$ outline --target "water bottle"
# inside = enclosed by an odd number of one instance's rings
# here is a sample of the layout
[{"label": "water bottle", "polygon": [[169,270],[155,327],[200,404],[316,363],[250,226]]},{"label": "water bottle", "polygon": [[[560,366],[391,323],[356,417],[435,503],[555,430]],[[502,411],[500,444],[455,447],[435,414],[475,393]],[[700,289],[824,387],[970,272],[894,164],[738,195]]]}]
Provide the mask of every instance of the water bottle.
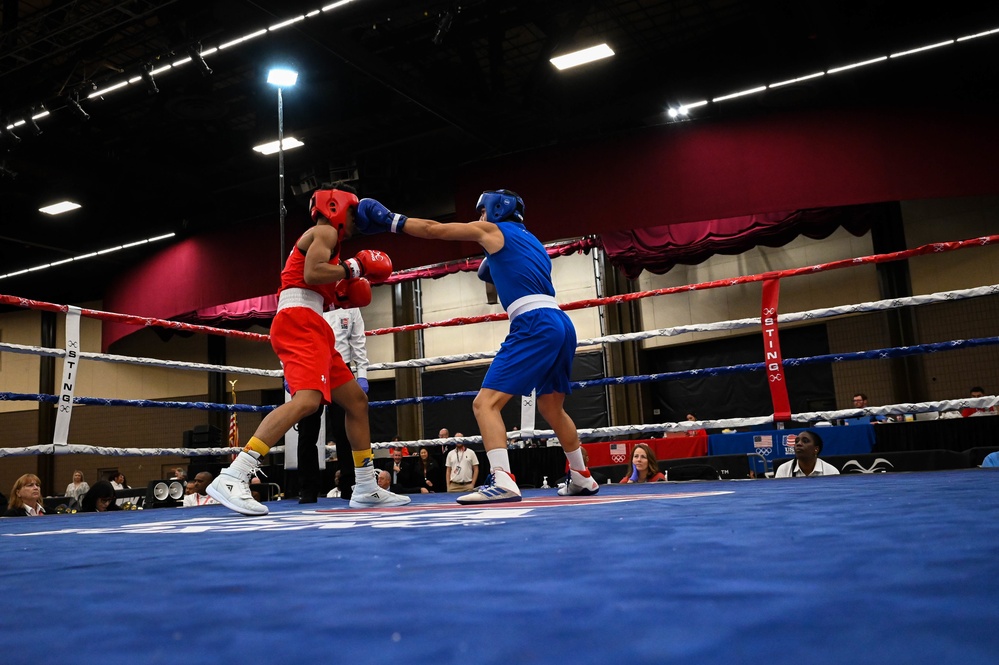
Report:
[{"label": "water bottle", "polygon": [[543,480],[542,484],[540,488],[543,489],[550,489],[550,487],[548,483],[547,476],[543,476]]}]

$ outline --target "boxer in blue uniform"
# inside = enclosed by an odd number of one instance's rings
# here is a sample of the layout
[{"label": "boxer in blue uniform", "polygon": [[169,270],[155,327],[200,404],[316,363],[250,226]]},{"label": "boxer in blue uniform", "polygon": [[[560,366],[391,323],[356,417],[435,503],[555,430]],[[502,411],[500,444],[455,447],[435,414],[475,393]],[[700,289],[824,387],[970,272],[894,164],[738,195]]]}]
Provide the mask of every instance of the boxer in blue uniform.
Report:
[{"label": "boxer in blue uniform", "polygon": [[473,404],[473,411],[478,424],[492,472],[487,484],[456,499],[461,505],[521,501],[521,493],[511,472],[501,409],[515,395],[529,395],[536,390],[538,409],[556,433],[569,462],[571,480],[559,491],[559,495],[593,495],[600,490],[585,465],[575,424],[564,410],[564,397],[571,392],[570,377],[576,342],[575,329],[569,317],[558,307],[551,277],[551,261],[541,243],[524,225],[524,201],[509,189],[483,192],[475,206],[480,219],[466,223],[442,223],[393,213],[374,199],[362,199],[358,205],[356,223],[359,232],[369,234],[384,232],[404,233],[418,238],[477,242],[487,254],[478,271],[479,278],[494,284],[501,303],[509,315],[510,330],[488,371]]}]

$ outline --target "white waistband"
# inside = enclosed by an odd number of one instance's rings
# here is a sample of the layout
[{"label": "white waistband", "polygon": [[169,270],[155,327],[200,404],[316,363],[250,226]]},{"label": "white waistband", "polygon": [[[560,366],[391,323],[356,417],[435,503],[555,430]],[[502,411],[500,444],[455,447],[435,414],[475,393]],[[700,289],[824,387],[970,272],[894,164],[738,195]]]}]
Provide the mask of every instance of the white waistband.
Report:
[{"label": "white waistband", "polygon": [[300,288],[288,288],[280,291],[277,310],[280,310],[293,307],[306,307],[322,315],[323,309],[323,296],[316,292],[308,289]]},{"label": "white waistband", "polygon": [[507,310],[510,322],[517,316],[528,311],[541,308],[550,308],[559,309],[556,299],[552,296],[537,294],[532,294],[520,298],[511,303]]}]

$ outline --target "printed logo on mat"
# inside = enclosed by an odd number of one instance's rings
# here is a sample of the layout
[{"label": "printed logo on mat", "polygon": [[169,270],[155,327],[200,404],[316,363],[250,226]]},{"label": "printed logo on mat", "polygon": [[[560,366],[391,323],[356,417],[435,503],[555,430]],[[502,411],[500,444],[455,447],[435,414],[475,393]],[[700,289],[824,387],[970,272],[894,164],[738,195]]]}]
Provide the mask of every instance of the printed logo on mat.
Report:
[{"label": "printed logo on mat", "polygon": [[[247,517],[235,515],[228,511],[214,516],[190,517],[143,523],[130,523],[90,528],[67,528],[18,534],[6,533],[2,536],[16,537],[76,534],[230,533],[372,528],[414,528],[497,525],[516,519],[541,515],[545,509],[584,505],[595,505],[645,500],[687,499],[732,494],[731,490],[655,494],[633,494],[610,497],[578,497],[528,498],[516,505],[504,504],[493,506],[459,507],[449,504],[432,504],[373,509],[343,509],[279,512],[260,517]],[[198,512],[223,510],[219,508],[201,508]],[[184,510],[187,515],[194,511]],[[138,516],[146,513],[132,513]]]}]

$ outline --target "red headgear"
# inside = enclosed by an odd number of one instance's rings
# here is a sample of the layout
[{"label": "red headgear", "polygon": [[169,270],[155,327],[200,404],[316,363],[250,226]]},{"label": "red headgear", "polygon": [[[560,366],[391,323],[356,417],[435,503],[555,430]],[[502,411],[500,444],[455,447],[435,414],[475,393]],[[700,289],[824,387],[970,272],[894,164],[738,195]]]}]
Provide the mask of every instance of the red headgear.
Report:
[{"label": "red headgear", "polygon": [[313,192],[310,202],[310,211],[313,221],[317,221],[317,214],[321,214],[328,219],[333,226],[337,228],[338,235],[343,236],[343,230],[347,220],[347,208],[352,207],[356,208],[359,202],[356,194],[338,189],[318,189]]}]

